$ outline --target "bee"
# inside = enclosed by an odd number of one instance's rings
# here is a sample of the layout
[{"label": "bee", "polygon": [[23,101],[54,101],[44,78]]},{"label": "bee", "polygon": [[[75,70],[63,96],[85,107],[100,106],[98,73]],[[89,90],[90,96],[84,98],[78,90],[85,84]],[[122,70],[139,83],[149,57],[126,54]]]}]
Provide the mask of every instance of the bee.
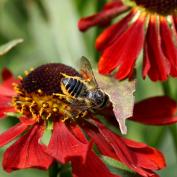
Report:
[{"label": "bee", "polygon": [[105,107],[107,105],[108,101],[108,97],[104,91],[100,89],[97,83],[94,75],[92,69],[91,65],[88,59],[84,57],[82,57],[80,62],[81,64],[80,69],[80,73],[81,77],[75,76],[69,76],[65,74],[62,75],[64,76],[61,80],[61,89],[64,95],[68,96],[70,98],[69,101],[72,107],[83,110],[88,110],[86,109],[94,110],[101,109]]}]

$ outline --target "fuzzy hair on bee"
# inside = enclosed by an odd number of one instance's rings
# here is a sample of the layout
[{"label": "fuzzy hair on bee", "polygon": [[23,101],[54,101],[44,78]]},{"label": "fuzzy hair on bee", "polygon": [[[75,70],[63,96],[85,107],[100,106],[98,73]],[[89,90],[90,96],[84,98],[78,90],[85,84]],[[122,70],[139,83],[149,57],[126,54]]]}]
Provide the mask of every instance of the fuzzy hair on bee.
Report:
[{"label": "fuzzy hair on bee", "polygon": [[91,109],[89,110],[101,109],[106,105],[108,100],[108,96],[99,88],[95,78],[92,70],[91,65],[87,58],[83,57],[81,59],[80,73],[81,77],[75,76],[71,76],[64,74],[63,73],[63,77],[61,80],[61,89],[64,95],[70,97],[71,106],[75,107],[85,110]]}]

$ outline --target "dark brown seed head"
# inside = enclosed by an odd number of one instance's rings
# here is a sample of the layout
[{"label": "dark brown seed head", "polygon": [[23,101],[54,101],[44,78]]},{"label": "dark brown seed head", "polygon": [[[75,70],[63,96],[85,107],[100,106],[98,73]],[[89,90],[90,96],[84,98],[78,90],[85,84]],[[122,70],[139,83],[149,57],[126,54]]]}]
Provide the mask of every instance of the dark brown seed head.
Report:
[{"label": "dark brown seed head", "polygon": [[71,67],[64,65],[65,64],[51,63],[53,64],[48,64],[42,65],[37,68],[31,72],[22,80],[21,85],[23,89],[29,93],[35,92],[39,90],[43,91],[45,94],[50,95],[54,93],[61,93],[60,82],[63,77],[62,73],[71,76],[80,76],[80,75],[76,70]]},{"label": "dark brown seed head", "polygon": [[150,11],[163,15],[168,15],[174,13],[177,9],[177,0],[133,0],[135,1],[137,5],[141,6],[149,10]]}]

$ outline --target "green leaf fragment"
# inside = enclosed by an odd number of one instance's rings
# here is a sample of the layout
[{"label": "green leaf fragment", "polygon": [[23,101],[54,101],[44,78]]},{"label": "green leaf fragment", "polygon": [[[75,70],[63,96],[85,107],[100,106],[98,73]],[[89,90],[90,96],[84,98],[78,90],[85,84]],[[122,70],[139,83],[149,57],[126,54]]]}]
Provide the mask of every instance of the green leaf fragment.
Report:
[{"label": "green leaf fragment", "polygon": [[4,55],[5,54],[17,45],[23,42],[23,39],[15,39],[5,44],[0,46],[0,56]]},{"label": "green leaf fragment", "polygon": [[112,167],[127,171],[133,173],[135,173],[125,165],[122,163],[107,156],[102,156],[103,161],[108,165]]}]

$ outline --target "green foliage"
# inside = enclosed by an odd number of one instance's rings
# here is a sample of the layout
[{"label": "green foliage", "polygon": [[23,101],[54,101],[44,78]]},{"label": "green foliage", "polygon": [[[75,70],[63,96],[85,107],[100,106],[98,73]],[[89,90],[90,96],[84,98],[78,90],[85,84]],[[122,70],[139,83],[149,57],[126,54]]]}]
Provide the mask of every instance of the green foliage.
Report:
[{"label": "green foliage", "polygon": [[17,39],[13,40],[5,44],[0,46],[0,56],[4,55],[14,47],[18,44],[23,42],[23,39]]},{"label": "green foliage", "polygon": [[[95,34],[98,34],[98,30],[92,29],[85,34],[81,34],[77,28],[77,23],[80,17],[91,14],[96,11],[96,8],[101,8],[96,5],[97,1],[81,0],[50,0],[0,0],[0,69],[7,67],[11,69],[16,75],[20,74],[24,71],[42,64],[52,62],[60,62],[77,67],[80,56],[87,56],[91,61],[93,63],[99,59],[94,56],[98,56],[94,47],[95,38]],[[136,123],[128,122],[128,133],[127,137],[153,145],[163,151],[167,159],[168,168],[165,170],[160,172],[161,177],[173,177],[176,172],[176,160],[174,154],[173,142],[171,140],[166,128],[140,125]],[[136,95],[136,100],[138,101],[150,96],[158,95],[162,95],[163,91],[160,83],[153,83],[148,79],[144,80],[140,77],[141,67],[138,62],[138,78]],[[13,172],[12,174],[7,174],[1,167],[0,172],[0,176],[5,177],[47,177],[48,173],[42,170],[30,169]],[[124,177],[137,176],[133,173],[122,164],[107,157],[103,157],[103,159],[114,172],[120,174]],[[176,80],[170,79],[169,84],[171,88],[173,98],[177,98],[177,87]],[[1,132],[10,126],[10,118],[6,120],[1,120]],[[50,135],[47,130],[42,140],[47,145]],[[68,171],[63,170],[60,175],[61,177],[68,176]],[[23,37],[24,43],[20,44]],[[2,158],[2,151],[0,155]]]}]

